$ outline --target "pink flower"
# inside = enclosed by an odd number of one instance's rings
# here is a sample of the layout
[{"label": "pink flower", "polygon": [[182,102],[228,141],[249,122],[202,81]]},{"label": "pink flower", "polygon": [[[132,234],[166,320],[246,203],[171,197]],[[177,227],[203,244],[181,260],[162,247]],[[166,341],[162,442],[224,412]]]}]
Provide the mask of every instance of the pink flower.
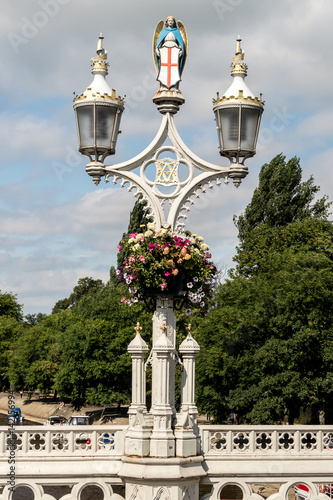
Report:
[{"label": "pink flower", "polygon": [[130,258],[129,256],[129,262],[135,262],[135,257],[131,256]]},{"label": "pink flower", "polygon": [[170,272],[165,272],[165,276],[170,276]]},{"label": "pink flower", "polygon": [[163,290],[166,288],[167,288],[167,283],[165,282],[160,285],[162,291]]},{"label": "pink flower", "polygon": [[117,247],[118,252],[119,251],[123,250],[122,249],[122,248],[119,244]]},{"label": "pink flower", "polygon": [[145,263],[146,262],[145,259],[144,255],[141,255],[139,258],[141,262]]},{"label": "pink flower", "polygon": [[136,237],[138,233],[131,233],[129,237],[132,238],[136,238]]},{"label": "pink flower", "polygon": [[124,295],[121,299],[122,304],[123,303],[126,303],[127,301],[126,297]]}]

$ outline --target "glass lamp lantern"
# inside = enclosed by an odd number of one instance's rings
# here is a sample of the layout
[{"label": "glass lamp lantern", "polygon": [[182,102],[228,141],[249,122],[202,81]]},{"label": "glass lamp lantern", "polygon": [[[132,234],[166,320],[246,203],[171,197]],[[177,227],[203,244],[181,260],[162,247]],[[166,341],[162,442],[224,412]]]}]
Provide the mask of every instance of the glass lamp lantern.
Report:
[{"label": "glass lamp lantern", "polygon": [[221,98],[217,93],[217,98],[213,100],[215,117],[218,134],[220,154],[226,157],[230,160],[230,173],[229,177],[233,178],[234,183],[238,187],[242,179],[247,175],[248,171],[244,164],[245,159],[254,156],[256,152],[256,147],[261,117],[264,105],[261,94],[259,98],[255,97],[247,86],[244,80],[247,74],[247,65],[243,63],[244,55],[240,45],[241,39],[237,38],[236,52],[231,65],[232,69],[233,83]]},{"label": "glass lamp lantern", "polygon": [[79,142],[79,151],[90,158],[90,163],[86,166],[86,170],[93,178],[94,183],[97,185],[104,174],[104,161],[107,156],[115,154],[117,138],[119,133],[119,129],[121,117],[124,107],[124,102],[121,97],[117,97],[114,89],[111,89],[105,79],[108,72],[107,53],[102,47],[103,36],[100,35],[97,47],[97,57],[92,58],[92,72],[94,75],[94,80],[84,93],[74,97],[74,107],[76,118]]}]

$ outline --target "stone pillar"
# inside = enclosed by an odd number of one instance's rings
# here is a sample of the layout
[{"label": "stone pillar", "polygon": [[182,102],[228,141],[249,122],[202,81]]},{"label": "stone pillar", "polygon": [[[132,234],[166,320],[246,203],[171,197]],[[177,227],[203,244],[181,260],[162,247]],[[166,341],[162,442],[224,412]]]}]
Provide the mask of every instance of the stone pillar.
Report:
[{"label": "stone pillar", "polygon": [[[173,347],[174,352],[175,354],[176,344],[176,320],[173,305],[173,301],[172,297],[168,297],[158,296],[156,299],[156,309],[153,316],[153,347],[161,335],[161,328],[164,322],[167,328],[166,335]],[[175,377],[176,355],[174,354],[169,361],[169,400],[173,414],[173,420],[175,421],[176,414],[175,403]],[[152,386],[152,408],[153,408],[158,397],[159,387],[159,382],[158,377],[154,376],[156,360],[156,355],[153,351],[152,362],[153,371]]]},{"label": "stone pillar", "polygon": [[179,415],[177,415],[177,425],[175,429],[176,445],[176,452],[177,456],[187,457],[199,454],[200,450],[199,432],[197,424],[197,408],[195,402],[195,358],[200,349],[198,344],[193,338],[191,332],[191,324],[187,327],[188,333],[186,338],[179,347],[179,351],[182,355],[183,362],[183,366],[181,386],[181,410]]},{"label": "stone pillar", "polygon": [[161,328],[162,333],[153,346],[153,379],[155,383],[155,392],[154,403],[151,409],[151,413],[153,416],[153,428],[150,445],[150,457],[171,457],[175,456],[175,440],[172,428],[172,424],[174,412],[170,400],[170,374],[172,362],[172,356],[174,351],[174,347],[167,335],[167,329],[165,321]]},{"label": "stone pillar", "polygon": [[131,404],[128,411],[129,417],[129,426],[125,440],[125,454],[133,456],[134,455],[141,457],[148,456],[150,449],[149,439],[151,434],[151,425],[149,425],[149,417],[147,413],[146,402],[146,382],[145,363],[144,358],[148,348],[146,343],[142,338],[140,334],[141,328],[139,322],[135,328],[136,336],[131,342],[128,347],[128,351],[131,355],[132,359],[132,395]]}]

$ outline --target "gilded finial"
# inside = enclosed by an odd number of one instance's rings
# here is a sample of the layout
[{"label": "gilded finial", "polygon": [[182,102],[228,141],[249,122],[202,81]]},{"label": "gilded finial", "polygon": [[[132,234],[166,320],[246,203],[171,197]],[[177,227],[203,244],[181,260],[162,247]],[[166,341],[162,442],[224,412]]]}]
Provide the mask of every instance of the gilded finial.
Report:
[{"label": "gilded finial", "polygon": [[165,321],[161,324],[163,325],[159,328],[162,330],[162,334],[166,334],[167,330],[166,322]]},{"label": "gilded finial", "polygon": [[190,335],[191,337],[192,333],[192,326],[190,322],[186,328],[187,332],[188,330],[188,335]]},{"label": "gilded finial", "polygon": [[96,52],[99,56],[106,53],[105,49],[103,47],[103,41],[104,37],[102,33],[100,33],[99,39],[97,43],[97,48]]},{"label": "gilded finial", "polygon": [[103,41],[104,37],[102,33],[101,33],[98,40],[97,45],[97,51],[96,49],[97,56],[96,56],[91,59],[92,67],[92,73],[94,74],[99,73],[107,76],[108,72],[107,51],[103,48]]},{"label": "gilded finial", "polygon": [[234,61],[237,60],[243,60],[244,58],[244,52],[241,48],[241,42],[242,40],[239,35],[236,41],[236,45],[235,56],[233,59]]},{"label": "gilded finial", "polygon": [[231,65],[232,70],[231,71],[231,75],[233,76],[238,75],[242,75],[247,76],[247,64],[240,62],[244,60],[244,54],[245,54],[241,47],[241,42],[242,40],[239,35],[236,41],[236,46],[235,55],[233,58]]},{"label": "gilded finial", "polygon": [[141,330],[142,332],[142,327],[141,327],[139,322],[138,321],[136,327],[134,327],[134,329],[136,333],[136,334],[140,334]]}]

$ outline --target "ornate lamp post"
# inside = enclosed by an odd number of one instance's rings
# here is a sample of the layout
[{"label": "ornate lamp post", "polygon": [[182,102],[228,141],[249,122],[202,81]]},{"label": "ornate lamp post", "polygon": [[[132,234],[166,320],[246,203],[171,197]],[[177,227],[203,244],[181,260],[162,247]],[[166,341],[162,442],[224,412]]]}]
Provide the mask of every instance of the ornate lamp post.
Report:
[{"label": "ornate lamp post", "polygon": [[[262,98],[255,97],[244,82],[247,70],[239,38],[232,64],[233,83],[225,93],[213,100],[219,140],[220,154],[230,159],[230,165],[226,167],[210,163],[197,157],[183,142],[177,131],[174,116],[185,101],[179,88],[188,50],[188,40],[185,26],[170,15],[165,22],[159,21],[153,39],[153,54],[159,87],[153,100],[162,116],[161,125],[154,139],[140,154],[130,160],[114,165],[104,165],[106,157],[114,154],[124,102],[106,83],[107,67],[107,54],[102,45],[103,36],[99,38],[96,57],[92,59],[94,80],[83,94],[75,96],[74,101],[79,139],[79,150],[91,159],[86,168],[97,186],[103,176],[107,182],[112,178],[114,185],[121,179],[121,188],[127,184],[129,192],[134,190],[134,196],[142,195],[157,230],[165,228],[180,236],[184,230],[186,215],[194,202],[205,190],[231,178],[237,188],[248,172],[243,161],[254,155],[263,106]],[[194,373],[195,357],[200,348],[191,335],[191,330],[179,349],[184,358],[182,363],[176,351],[176,321],[173,307],[174,295],[161,293],[156,296],[156,308],[153,318],[153,347],[146,364],[151,362],[153,370],[152,407],[148,414],[145,404],[145,377],[143,372],[144,354],[147,347],[140,337],[138,324],[136,338],[129,347],[133,362],[133,389],[129,429],[126,438],[124,464],[120,474],[126,484],[126,498],[150,498],[197,499],[199,479],[204,474],[197,429],[197,411],[194,399]],[[175,407],[175,366],[178,361],[182,367],[182,408],[177,415]]]}]

